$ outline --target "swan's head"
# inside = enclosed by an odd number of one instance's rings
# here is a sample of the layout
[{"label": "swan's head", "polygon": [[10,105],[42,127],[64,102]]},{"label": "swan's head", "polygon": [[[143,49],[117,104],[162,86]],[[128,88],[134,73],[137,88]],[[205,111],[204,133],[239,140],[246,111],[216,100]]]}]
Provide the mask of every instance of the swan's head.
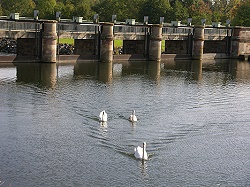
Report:
[{"label": "swan's head", "polygon": [[132,114],[135,114],[135,110],[132,110]]},{"label": "swan's head", "polygon": [[143,147],[146,148],[146,142],[143,142]]}]

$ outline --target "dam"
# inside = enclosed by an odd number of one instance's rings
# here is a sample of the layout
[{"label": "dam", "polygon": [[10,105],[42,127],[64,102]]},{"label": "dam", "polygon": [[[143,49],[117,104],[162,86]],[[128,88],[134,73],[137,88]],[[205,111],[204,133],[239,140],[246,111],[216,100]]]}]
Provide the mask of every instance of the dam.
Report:
[{"label": "dam", "polygon": [[[5,18],[0,20],[0,38],[9,38],[17,40],[17,51],[15,55],[1,56],[0,62],[44,62],[48,63],[63,62],[75,62],[87,60],[106,62],[134,60],[145,60],[156,61],[172,59],[179,60],[228,59],[239,59],[248,60],[250,55],[250,28],[245,27],[215,26],[217,25],[209,26],[202,25],[194,26],[188,26],[176,24],[148,24],[110,23],[81,22],[75,21],[45,20],[23,19],[14,20]],[[74,46],[75,50],[73,55],[59,55],[58,50],[58,41],[62,38],[67,38],[74,39]],[[114,40],[123,40],[123,53],[119,55],[114,55]],[[162,50],[162,42],[165,42],[165,48]]]}]

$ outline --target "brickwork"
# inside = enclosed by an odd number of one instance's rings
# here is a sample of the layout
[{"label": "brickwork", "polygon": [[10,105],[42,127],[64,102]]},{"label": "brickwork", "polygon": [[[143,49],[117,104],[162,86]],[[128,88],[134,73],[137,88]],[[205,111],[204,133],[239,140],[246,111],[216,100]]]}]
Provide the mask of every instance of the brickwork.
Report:
[{"label": "brickwork", "polygon": [[145,47],[144,40],[124,40],[123,43],[123,53],[126,54],[144,54],[144,49]]},{"label": "brickwork", "polygon": [[75,54],[80,55],[94,55],[95,53],[95,40],[93,39],[75,39],[74,43],[75,49]]},{"label": "brickwork", "polygon": [[226,48],[226,40],[217,40],[217,41],[215,40],[211,41],[205,40],[204,43],[204,53],[226,53],[227,49]]},{"label": "brickwork", "polygon": [[163,53],[170,54],[186,54],[187,52],[187,45],[188,45],[186,40],[165,40],[165,52]]},{"label": "brickwork", "polygon": [[35,56],[36,54],[36,43],[35,39],[29,38],[18,38],[17,41],[17,55],[28,56]]}]

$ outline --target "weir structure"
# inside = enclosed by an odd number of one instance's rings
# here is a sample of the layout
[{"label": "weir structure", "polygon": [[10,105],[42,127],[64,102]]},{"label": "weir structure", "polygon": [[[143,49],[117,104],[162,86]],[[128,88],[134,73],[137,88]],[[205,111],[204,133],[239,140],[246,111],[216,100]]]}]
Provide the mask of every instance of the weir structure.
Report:
[{"label": "weir structure", "polygon": [[[92,23],[74,21],[50,20],[32,20],[22,19],[16,20],[4,19],[0,19],[0,38],[12,38],[17,40],[17,54],[8,56],[0,55],[0,62],[16,62],[20,61],[27,62],[44,62],[48,63],[63,62],[75,62],[87,60],[98,61],[108,63],[113,61],[140,60],[145,60],[156,61],[172,59],[190,60],[197,60],[222,58],[235,59],[240,58],[245,60],[249,59],[250,53],[250,28],[244,27],[232,27],[198,26],[191,26],[159,24],[110,23],[100,23],[96,22]],[[62,38],[70,38],[74,40],[74,46],[75,50],[73,55],[59,55],[58,48],[58,40]],[[123,40],[122,54],[118,55],[114,54],[114,40]],[[166,48],[161,48],[164,41]]]}]

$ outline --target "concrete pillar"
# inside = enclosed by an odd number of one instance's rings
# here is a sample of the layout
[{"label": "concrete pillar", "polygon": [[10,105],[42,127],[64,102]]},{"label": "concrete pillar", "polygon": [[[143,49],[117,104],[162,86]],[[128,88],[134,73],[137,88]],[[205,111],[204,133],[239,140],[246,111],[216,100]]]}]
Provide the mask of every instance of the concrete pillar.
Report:
[{"label": "concrete pillar", "polygon": [[101,26],[101,34],[100,51],[100,61],[103,62],[108,62],[108,63],[113,61],[113,28],[114,24],[112,23],[102,23]]},{"label": "concrete pillar", "polygon": [[250,35],[250,28],[242,27],[234,27],[233,30],[233,34],[231,38],[231,56],[235,58],[241,58],[247,60],[247,56],[250,52],[250,39],[249,41]]},{"label": "concrete pillar", "polygon": [[149,60],[156,61],[162,60],[161,59],[161,51],[162,35],[162,25],[152,25],[151,29],[149,45]]},{"label": "concrete pillar", "polygon": [[55,63],[56,61],[57,40],[56,25],[56,21],[49,21],[43,23],[42,43],[42,61],[45,62]]},{"label": "concrete pillar", "polygon": [[202,60],[203,56],[204,40],[204,28],[206,27],[202,26],[196,26],[194,29],[193,41],[192,58],[193,59],[198,60]]}]

